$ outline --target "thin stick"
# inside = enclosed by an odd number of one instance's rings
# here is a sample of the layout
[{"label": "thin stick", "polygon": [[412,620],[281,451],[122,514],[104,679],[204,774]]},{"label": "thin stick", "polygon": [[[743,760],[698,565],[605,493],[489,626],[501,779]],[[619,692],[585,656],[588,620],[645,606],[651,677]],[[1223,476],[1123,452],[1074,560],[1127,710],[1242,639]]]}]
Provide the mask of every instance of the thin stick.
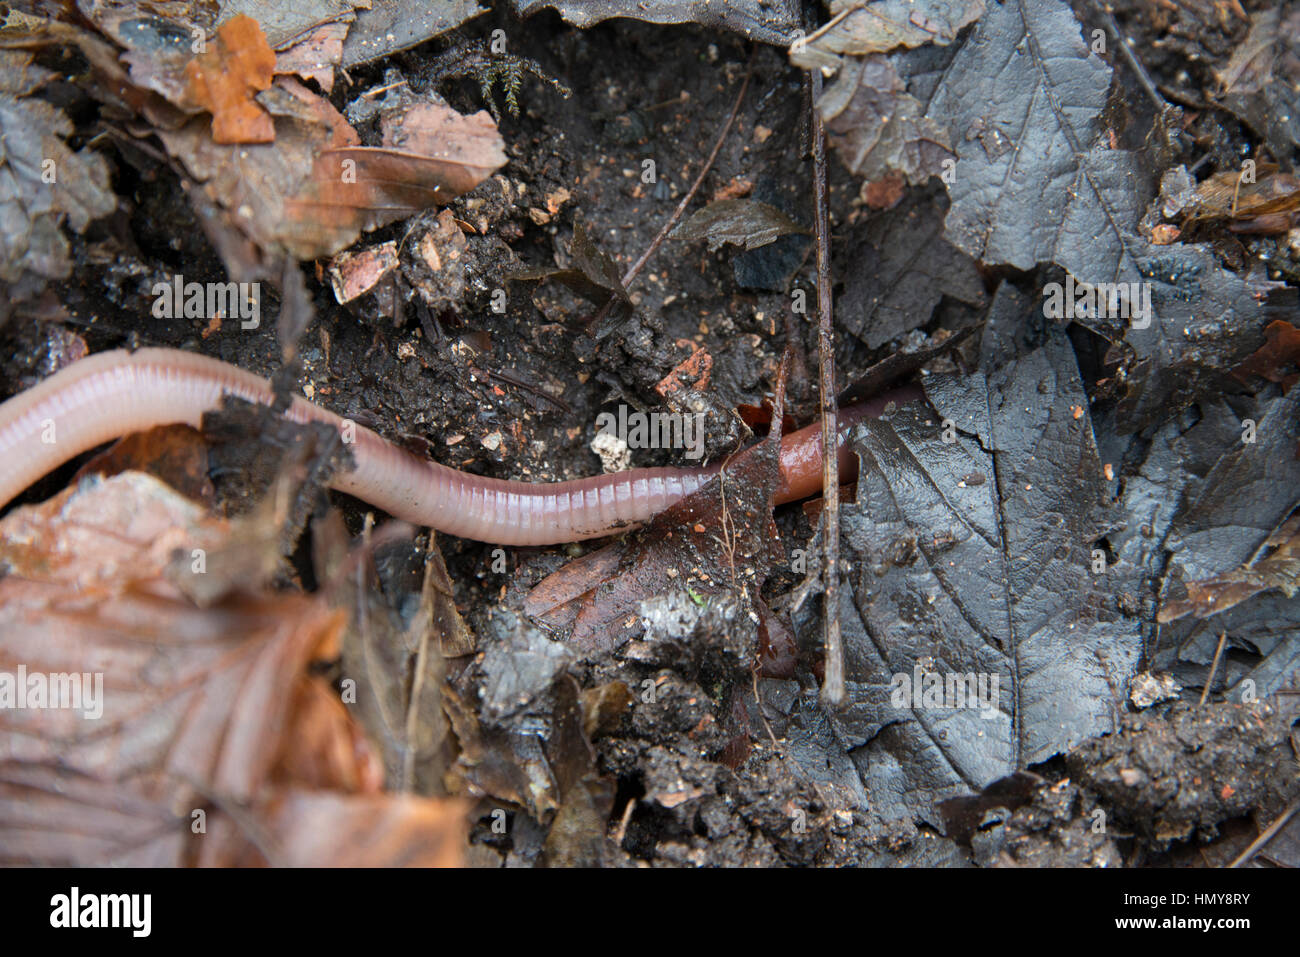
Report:
[{"label": "thin stick", "polygon": [[814,209],[818,295],[818,343],[823,453],[823,505],[821,516],[824,600],[823,620],[825,667],[820,697],[824,707],[839,708],[846,698],[838,599],[839,543],[838,421],[833,342],[830,260],[830,236],[825,134],[817,105],[821,93],[822,79],[820,72],[813,70],[811,76],[809,108],[812,131],[814,166]]},{"label": "thin stick", "polygon": [[1207,679],[1198,705],[1203,707],[1206,703],[1216,674],[1226,641],[1226,629],[1221,634]]},{"label": "thin stick", "polygon": [[1300,808],[1300,800],[1292,802],[1277,819],[1272,822],[1237,858],[1228,865],[1230,869],[1241,867],[1266,846],[1269,841],[1284,827]]}]

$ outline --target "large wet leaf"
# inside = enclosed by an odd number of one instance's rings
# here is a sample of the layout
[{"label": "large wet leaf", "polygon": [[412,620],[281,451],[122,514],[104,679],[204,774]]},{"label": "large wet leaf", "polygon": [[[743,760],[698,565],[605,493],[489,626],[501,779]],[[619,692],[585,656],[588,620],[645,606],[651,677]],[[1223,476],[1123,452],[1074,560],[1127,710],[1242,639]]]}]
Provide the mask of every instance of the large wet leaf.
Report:
[{"label": "large wet leaf", "polygon": [[[934,802],[980,788],[1030,763],[1039,762],[1113,726],[1115,687],[1124,687],[1140,655],[1139,623],[1120,613],[1123,572],[1093,573],[1093,546],[1114,519],[1106,504],[1104,478],[1071,345],[1061,332],[1051,329],[1041,347],[1001,365],[994,363],[989,335],[983,371],[969,377],[935,377],[926,388],[939,416],[907,405],[888,420],[864,424],[852,440],[863,460],[857,502],[842,509],[842,550],[852,569],[840,601],[851,699],[847,710],[830,718],[839,744],[849,752],[868,794],[886,813],[931,815]],[[925,695],[937,681],[939,699]]]},{"label": "large wet leaf", "polygon": [[1134,283],[1150,292],[1150,308],[1137,318],[1105,319],[1096,314],[1065,314],[1116,342],[1123,340],[1121,425],[1128,431],[1144,427],[1221,388],[1224,375],[1263,344],[1262,332],[1278,303],[1268,303],[1266,294],[1280,284],[1226,271],[1204,246],[1152,246],[1136,234],[1137,221],[1154,190],[1146,156],[1115,148],[1102,118],[1113,71],[1084,41],[1071,8],[1059,0],[1011,0],[988,11],[941,74],[926,114],[946,127],[959,159],[948,186],[952,202],[945,233],[951,242],[986,264],[1009,264],[1026,271],[1041,263],[1055,263],[1083,283]]},{"label": "large wet leaf", "polygon": [[1056,262],[1078,276],[1114,277],[1125,255],[1125,232],[1131,229],[1140,211],[1130,154],[1097,145],[1112,69],[1083,42],[1078,22],[1064,0],[1009,0],[984,14],[947,68],[931,98],[927,115],[946,127],[959,159],[949,187],[952,201],[947,230],[950,241],[985,263],[1007,263],[1026,270],[1041,262]]}]

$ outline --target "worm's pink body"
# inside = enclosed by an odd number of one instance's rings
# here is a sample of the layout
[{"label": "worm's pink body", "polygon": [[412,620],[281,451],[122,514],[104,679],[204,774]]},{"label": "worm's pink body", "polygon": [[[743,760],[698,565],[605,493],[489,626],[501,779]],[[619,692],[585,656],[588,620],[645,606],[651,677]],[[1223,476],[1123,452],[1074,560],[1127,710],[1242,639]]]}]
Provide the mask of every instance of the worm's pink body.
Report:
[{"label": "worm's pink body", "polygon": [[[357,424],[352,449],[357,468],[336,476],[331,485],[397,517],[461,537],[509,545],[541,545],[599,537],[645,520],[703,484],[714,470],[665,468],[636,470],[567,482],[533,484],[475,476],[420,459]],[[118,436],[164,424],[183,423],[198,427],[202,414],[219,408],[224,392],[266,405],[274,398],[266,380],[216,359],[177,350],[150,348],[134,352],[108,351],[77,362],[0,406],[0,506],[40,477],[80,453]],[[319,421],[342,429],[344,419],[297,396],[287,416],[296,421]]]},{"label": "worm's pink body", "polygon": [[[544,545],[601,537],[644,522],[705,483],[718,467],[640,469],[557,483],[527,483],[476,476],[419,458],[357,424],[352,447],[356,469],[334,476],[332,487],[362,499],[396,517],[460,537],[506,545]],[[0,507],[37,479],[77,455],[111,439],[164,424],[183,423],[198,427],[203,413],[219,408],[224,393],[267,405],[274,393],[264,379],[218,360],[179,350],[148,348],[132,353],[120,350],[102,353],[75,363],[0,406]],[[783,444],[783,488],[778,501],[810,493],[804,486],[819,479],[820,431],[816,425],[786,438]],[[324,422],[342,430],[344,419],[297,396],[287,414],[292,420]],[[880,412],[884,399],[845,412],[845,423]],[[841,448],[841,480],[856,472],[856,457]],[[817,477],[796,475],[795,461],[810,463]]]}]

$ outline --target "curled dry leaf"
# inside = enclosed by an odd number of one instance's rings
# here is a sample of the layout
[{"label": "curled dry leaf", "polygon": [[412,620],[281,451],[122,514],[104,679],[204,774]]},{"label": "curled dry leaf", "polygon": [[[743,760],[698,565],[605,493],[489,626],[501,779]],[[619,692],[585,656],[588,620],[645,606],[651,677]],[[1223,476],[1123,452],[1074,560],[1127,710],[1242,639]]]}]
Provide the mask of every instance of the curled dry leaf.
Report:
[{"label": "curled dry leaf", "polygon": [[[313,660],[335,657],[344,614],[311,597],[292,594],[242,595],[205,610],[195,607],[162,574],[177,552],[193,556],[221,544],[228,527],[146,475],[128,472],[110,479],[89,481],[41,505],[18,509],[0,522],[0,560],[8,571],[0,581],[0,695],[63,689],[65,707],[10,706],[0,709],[0,859],[8,863],[178,865],[447,863],[463,843],[464,819],[458,805],[392,797],[379,793],[380,766],[331,686],[308,669]],[[339,832],[368,836],[365,841],[338,841]]]},{"label": "curled dry leaf", "polygon": [[1289,598],[1294,596],[1300,581],[1300,518],[1289,521],[1265,546],[1272,549],[1268,555],[1252,563],[1210,578],[1186,583],[1187,597],[1165,602],[1158,615],[1158,622],[1165,623],[1190,615],[1200,618],[1206,618],[1228,610],[1264,591],[1276,588]]},{"label": "curled dry leaf", "polygon": [[1300,177],[1279,171],[1273,165],[1261,165],[1257,172],[1258,178],[1245,179],[1241,173],[1232,171],[1217,173],[1198,185],[1190,205],[1190,221],[1229,219],[1233,232],[1262,233],[1284,233],[1300,220]]}]

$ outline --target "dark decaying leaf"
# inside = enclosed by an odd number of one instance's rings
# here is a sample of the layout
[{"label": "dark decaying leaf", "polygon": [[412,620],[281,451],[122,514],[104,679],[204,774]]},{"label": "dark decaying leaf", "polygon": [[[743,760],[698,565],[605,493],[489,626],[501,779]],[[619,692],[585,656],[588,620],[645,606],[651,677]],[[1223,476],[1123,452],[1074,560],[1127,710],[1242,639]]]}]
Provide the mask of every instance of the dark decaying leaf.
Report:
[{"label": "dark decaying leaf", "polygon": [[914,191],[896,208],[869,217],[854,227],[838,258],[846,287],[836,310],[841,324],[874,349],[928,324],[933,311],[944,295],[981,308],[985,302],[983,282],[972,259],[943,239],[943,203],[928,191]]},{"label": "dark decaying leaf", "polygon": [[[1244,418],[1270,424],[1256,435],[1263,442],[1270,432],[1278,442],[1267,455],[1286,457],[1294,453],[1297,438],[1278,435],[1276,426],[1297,413],[1281,396],[1254,398],[1230,395],[1202,401],[1145,437],[1104,434],[1107,460],[1125,463],[1119,505],[1125,521],[1107,536],[1117,567],[1138,569],[1145,583],[1133,592],[1132,612],[1154,624],[1161,602],[1171,606],[1188,598],[1184,582],[1209,580],[1242,569],[1297,502],[1296,477],[1256,483],[1249,474],[1264,458],[1253,457],[1250,465],[1242,466]],[[1271,694],[1294,673],[1300,650],[1292,639],[1300,623],[1300,599],[1264,593],[1206,619],[1187,617],[1148,629],[1148,668],[1173,674],[1184,687],[1204,688],[1222,636],[1228,651],[1215,669],[1214,690],[1236,695],[1241,682],[1250,679],[1256,696]],[[1271,466],[1275,470],[1291,468],[1284,460]],[[1232,507],[1239,494],[1241,507]]]},{"label": "dark decaying leaf", "polygon": [[1171,560],[1187,581],[1202,580],[1231,571],[1248,563],[1300,502],[1300,391],[1294,389],[1286,396],[1262,402],[1259,411],[1249,416],[1253,429],[1241,420],[1229,423],[1228,439],[1204,480],[1196,485],[1186,505],[1170,529],[1166,545],[1172,553]]},{"label": "dark decaying leaf", "polygon": [[571,676],[563,675],[554,686],[553,735],[546,748],[555,772],[561,800],[544,845],[544,863],[551,867],[599,867],[605,863],[608,843],[605,831],[614,800],[614,781],[598,772],[595,753],[584,727],[587,720],[577,682]]},{"label": "dark decaying leaf", "polygon": [[950,43],[962,29],[980,17],[985,11],[985,0],[830,0],[831,26],[808,41],[800,39],[790,46],[790,58],[795,65],[810,69],[838,65],[840,56],[884,53],[899,47],[915,47],[931,43],[942,45]]},{"label": "dark decaying leaf", "polygon": [[790,0],[658,0],[650,4],[641,0],[511,0],[515,11],[522,17],[527,17],[542,9],[554,7],[567,22],[579,27],[586,27],[616,17],[635,19],[658,24],[694,23],[703,26],[717,26],[739,33],[760,42],[782,45],[790,43],[795,37],[800,24],[798,4]]},{"label": "dark decaying leaf", "polygon": [[1242,276],[1225,270],[1207,246],[1184,244],[1162,247],[1133,240],[1135,279],[1150,284],[1151,315],[1144,321],[1131,322],[1121,330],[1114,322],[1086,316],[1079,321],[1110,338],[1124,337],[1119,350],[1124,365],[1123,394],[1116,415],[1122,429],[1136,430],[1176,413],[1198,399],[1235,390],[1230,374],[1265,343],[1264,330],[1277,317],[1296,314],[1296,291],[1254,272]]},{"label": "dark decaying leaf", "polygon": [[1300,146],[1300,3],[1280,1],[1263,7],[1252,14],[1250,31],[1218,74],[1220,88],[1217,92],[1217,99],[1267,141],[1274,156],[1285,157],[1293,147]]},{"label": "dark decaying leaf", "polygon": [[570,251],[572,262],[571,268],[538,267],[513,271],[509,278],[520,281],[541,280],[556,280],[593,304],[603,306],[613,300],[630,307],[629,295],[622,282],[621,272],[616,263],[594,243],[581,221],[575,222]]},{"label": "dark decaying leaf", "polygon": [[943,354],[955,349],[981,328],[980,324],[973,324],[953,333],[943,329],[936,332],[928,346],[914,351],[894,351],[868,368],[865,373],[843,389],[837,397],[838,404],[842,407],[879,395],[889,386],[909,377]]},{"label": "dark decaying leaf", "polygon": [[[848,710],[832,718],[838,740],[848,750],[867,791],[894,813],[933,818],[936,802],[980,788],[1024,765],[1043,760],[1113,726],[1116,692],[1134,671],[1141,650],[1137,620],[1126,620],[1116,605],[1124,574],[1093,575],[1091,549],[1110,523],[1101,464],[1088,418],[1075,412],[1088,406],[1068,339],[1051,329],[1043,346],[1000,367],[989,363],[973,377],[932,376],[926,390],[939,415],[906,405],[887,420],[868,421],[855,432],[854,445],[863,459],[856,503],[842,507],[841,549],[851,568],[841,600],[849,691]],[[967,676],[985,688],[979,705],[953,706],[958,681]],[[939,706],[911,696],[913,686],[939,681]],[[952,419],[954,442],[943,442],[944,419]]]},{"label": "dark decaying leaf", "polygon": [[[658,515],[644,528],[559,570],[535,587],[524,604],[526,613],[554,629],[569,631],[569,644],[587,653],[618,647],[643,633],[642,602],[651,597],[690,589],[700,602],[728,593],[752,599],[765,579],[773,558],[769,529],[772,504],[779,485],[780,426],[783,402],[779,397],[769,437],[727,465],[720,476]],[[740,615],[741,622],[759,621],[756,611],[753,619]]]},{"label": "dark decaying leaf", "polygon": [[670,234],[671,238],[687,241],[706,240],[710,253],[728,243],[750,250],[769,244],[784,235],[809,232],[778,209],[763,202],[746,199],[729,199],[715,202],[691,215]]},{"label": "dark decaying leaf", "polygon": [[[453,792],[514,804],[546,831],[538,862],[558,866],[597,866],[604,862],[606,846],[605,827],[613,801],[613,784],[599,773],[586,725],[600,720],[598,711],[587,712],[587,698],[567,671],[573,660],[573,652],[514,614],[500,609],[491,619],[487,653],[460,682],[460,690],[448,689],[445,701],[460,751],[446,778]],[[627,701],[616,694],[601,708],[593,698],[592,707],[620,711]],[[523,830],[516,819],[515,854],[521,853]],[[469,706],[471,696],[483,702],[480,710]]]},{"label": "dark decaying leaf", "polygon": [[443,749],[446,730],[441,697],[445,655],[463,653],[469,633],[445,590],[447,573],[433,536],[427,549],[418,549],[406,536],[372,546],[368,528],[356,556],[335,574],[334,598],[352,613],[342,639],[342,679],[347,683],[344,697],[381,751],[388,789],[431,795],[442,793]]},{"label": "dark decaying leaf", "polygon": [[944,172],[944,163],[954,156],[949,132],[924,113],[923,105],[906,90],[906,85],[889,59],[879,54],[860,59],[848,59],[835,83],[824,92],[816,105],[825,123],[829,140],[848,169],[872,182],[893,174],[902,174],[910,184],[916,185]]}]

